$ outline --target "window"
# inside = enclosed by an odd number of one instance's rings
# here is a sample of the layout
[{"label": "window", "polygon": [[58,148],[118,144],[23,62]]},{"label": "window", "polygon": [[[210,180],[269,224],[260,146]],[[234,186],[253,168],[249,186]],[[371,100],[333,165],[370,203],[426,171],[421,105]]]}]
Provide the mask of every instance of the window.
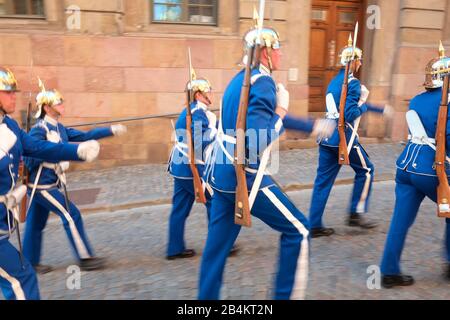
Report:
[{"label": "window", "polygon": [[175,23],[201,24],[208,25],[216,25],[217,9],[217,4],[218,0],[153,0],[152,22]]},{"label": "window", "polygon": [[7,16],[23,16],[40,17],[44,17],[45,13],[44,12],[44,0],[0,0],[0,15]]}]

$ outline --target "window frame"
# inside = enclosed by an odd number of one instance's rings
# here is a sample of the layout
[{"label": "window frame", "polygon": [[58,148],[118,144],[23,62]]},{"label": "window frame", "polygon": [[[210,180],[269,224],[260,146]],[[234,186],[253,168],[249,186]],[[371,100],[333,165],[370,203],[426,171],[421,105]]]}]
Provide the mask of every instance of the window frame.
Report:
[{"label": "window frame", "polygon": [[[27,19],[36,20],[47,20],[46,11],[46,1],[42,0],[42,7],[43,13],[42,15],[30,14],[0,14],[0,19],[16,19],[23,20]],[[25,0],[28,1],[28,8],[31,3],[29,3],[33,0]]]},{"label": "window frame", "polygon": [[165,5],[165,3],[154,3],[159,1],[157,0],[149,0],[150,6],[150,24],[156,24],[179,25],[203,26],[208,27],[218,27],[219,25],[218,17],[219,5],[219,0],[212,0],[214,1],[212,6],[214,22],[212,23],[191,22],[186,20],[189,18],[188,13],[190,6],[200,7],[209,7],[208,5],[196,4],[190,4],[188,0],[182,0],[182,4],[173,4],[167,3],[166,5],[170,6],[170,5],[174,6],[181,5],[182,9],[182,17],[187,21],[170,21],[154,20],[154,6],[158,4]]}]

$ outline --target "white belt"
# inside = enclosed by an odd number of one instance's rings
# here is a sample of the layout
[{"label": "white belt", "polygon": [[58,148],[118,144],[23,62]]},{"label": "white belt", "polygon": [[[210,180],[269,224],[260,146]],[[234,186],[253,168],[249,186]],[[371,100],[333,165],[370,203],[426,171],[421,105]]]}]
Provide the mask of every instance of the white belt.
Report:
[{"label": "white belt", "polygon": [[0,230],[0,235],[4,235],[9,234],[10,236],[15,229],[14,223],[11,224],[9,211],[13,214],[13,219],[20,221],[19,216],[19,205],[23,198],[26,194],[26,187],[22,185],[15,188],[11,191],[4,195],[0,196],[0,204],[4,204],[7,210],[7,216],[8,230]]},{"label": "white belt", "polygon": [[50,189],[56,187],[57,187],[57,183],[45,185],[36,185],[36,188],[35,185],[33,183],[29,183],[27,186],[30,188],[34,188],[34,187],[38,190],[43,190]]},{"label": "white belt", "polygon": [[188,150],[188,145],[184,143],[176,141],[178,142],[175,143],[175,147],[181,154],[182,152],[183,156],[188,157],[188,155],[186,151],[184,150]]},{"label": "white belt", "polygon": [[408,138],[412,143],[420,145],[428,145],[432,144],[434,147],[436,143],[436,141],[435,139],[423,136],[421,137],[413,136],[409,135]]},{"label": "white belt", "polygon": [[[427,145],[431,148],[436,151],[436,140],[432,138],[429,138],[425,136],[419,137],[409,135],[408,138],[412,143],[420,145]],[[450,163],[450,159],[447,155],[446,158],[446,162]]]},{"label": "white belt", "polygon": [[[175,148],[184,156],[188,159],[189,159],[189,155],[188,154],[185,150],[188,150],[189,148],[187,144],[180,142],[177,141],[175,144]],[[195,164],[205,165],[205,162],[201,160],[195,159]]]},{"label": "white belt", "polygon": [[327,112],[326,114],[326,118],[329,119],[330,119],[334,120],[339,119],[340,116],[339,113],[331,112]]},{"label": "white belt", "polygon": [[217,142],[225,155],[231,163],[234,163],[234,158],[226,149],[224,143],[225,142],[235,145],[236,145],[236,138],[232,136],[226,135],[223,131],[219,129],[217,134],[216,137]]}]

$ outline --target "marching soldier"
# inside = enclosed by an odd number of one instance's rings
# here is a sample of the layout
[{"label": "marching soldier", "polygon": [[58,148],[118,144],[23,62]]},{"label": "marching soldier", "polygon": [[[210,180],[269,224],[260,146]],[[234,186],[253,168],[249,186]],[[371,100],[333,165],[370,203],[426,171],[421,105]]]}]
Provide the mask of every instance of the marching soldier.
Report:
[{"label": "marching soldier", "polygon": [[[270,147],[284,131],[285,127],[310,132],[314,131],[319,132],[328,127],[321,121],[308,120],[302,121],[286,116],[289,105],[289,94],[282,84],[276,85],[271,72],[279,68],[281,59],[279,36],[275,29],[263,28],[261,30],[253,29],[246,34],[244,40],[246,50],[255,44],[260,33],[261,47],[259,63],[251,70],[251,83],[249,95],[246,131],[249,137],[246,150],[248,162],[246,166],[248,188],[256,191],[251,213],[282,234],[281,239],[279,265],[275,293],[275,299],[302,298],[306,285],[308,269],[309,235],[307,220],[276,184],[272,177],[265,170],[261,158],[269,155]],[[218,299],[227,257],[242,227],[234,223],[235,193],[237,183],[234,165],[234,149],[236,142],[236,126],[242,85],[244,80],[245,70],[241,70],[231,81],[225,91],[223,99],[223,107],[213,154],[205,176],[214,190],[211,207],[211,216],[208,229],[208,235],[202,258],[199,283],[198,299]],[[250,61],[248,56],[244,61]]]},{"label": "marching soldier", "polygon": [[54,162],[66,160],[81,160],[92,161],[98,156],[99,146],[96,141],[88,141],[79,145],[63,144],[55,144],[50,142],[37,140],[21,130],[16,122],[10,116],[15,110],[16,102],[17,82],[12,72],[0,67],[0,286],[6,299],[14,299],[19,300],[40,298],[37,279],[35,272],[28,260],[9,242],[9,238],[15,230],[19,236],[18,224],[19,218],[18,205],[26,193],[26,187],[18,184],[19,162],[22,155],[35,157]]},{"label": "marching soldier", "polygon": [[[358,140],[357,132],[361,116],[366,112],[373,112],[381,114],[389,114],[392,109],[388,106],[381,108],[371,105],[366,102],[369,92],[354,75],[362,65],[362,50],[355,47],[354,61],[350,62],[347,97],[344,110],[345,126],[345,132],[349,153],[349,163],[355,173],[354,187],[350,205],[348,225],[369,229],[378,226],[375,222],[369,220],[363,214],[367,212],[374,174],[374,167],[366,152]],[[340,139],[337,126],[334,133],[330,138],[319,139],[319,162],[311,201],[309,221],[311,226],[311,237],[331,236],[335,229],[324,227],[322,219],[327,201],[332,187],[341,167],[338,160],[338,155]],[[353,55],[354,48],[350,39],[349,44],[341,50],[340,55],[341,70],[329,84],[326,98],[327,118],[338,122],[340,115],[340,108],[336,105],[340,102],[345,72],[345,67]]]},{"label": "marching soldier", "polygon": [[[169,232],[167,252],[167,259],[171,260],[179,258],[187,258],[192,257],[197,253],[192,249],[186,249],[184,238],[185,222],[191,211],[195,198],[195,194],[192,170],[189,165],[188,144],[186,137],[186,126],[187,108],[185,108],[179,117],[175,125],[176,141],[169,162],[169,171],[174,179],[174,191],[172,203],[172,208],[169,223]],[[211,143],[214,139],[217,132],[217,122],[215,114],[207,109],[212,105],[211,86],[208,80],[203,78],[191,80],[188,84],[186,90],[190,90],[194,96],[194,100],[191,105],[192,123],[191,127],[198,172],[201,178],[204,171],[204,163],[205,155],[211,151]],[[211,204],[211,189],[207,187],[205,191],[207,215],[209,221]]]},{"label": "marching soldier", "polygon": [[[71,246],[82,270],[95,270],[104,267],[105,260],[95,256],[85,232],[81,215],[79,210],[68,198],[65,172],[69,167],[69,162],[46,162],[37,157],[25,158],[25,163],[30,173],[29,185],[30,202],[24,241],[24,254],[38,273],[46,273],[52,271],[52,267],[40,264],[42,241],[42,233],[48,219],[50,211],[54,212],[61,218]],[[56,90],[46,90],[42,82],[40,82],[41,92],[36,96],[37,110],[35,116],[38,120],[36,124],[30,131],[30,136],[40,141],[50,141],[54,143],[82,142],[90,140],[96,140],[116,135],[123,135],[126,131],[126,127],[122,125],[112,125],[111,127],[99,128],[86,132],[64,127],[59,121],[64,116],[65,110],[63,96]]]},{"label": "marching soldier", "polygon": [[[445,57],[443,47],[441,47],[441,57],[433,59],[426,65],[426,80],[424,84],[426,91],[411,99],[407,119],[410,134],[409,141],[404,150],[397,160],[396,186],[395,193],[396,198],[394,210],[381,264],[382,280],[382,285],[387,288],[412,285],[414,281],[413,277],[402,273],[399,265],[404,244],[409,228],[413,225],[420,206],[425,196],[437,203],[437,187],[439,183],[435,165],[436,139],[438,116],[443,90],[443,80],[445,73],[449,74],[450,58]],[[450,281],[450,221],[447,217],[445,242],[446,252],[445,260],[446,264],[446,278]],[[450,122],[447,122],[446,127],[443,127],[446,132],[446,159],[447,176],[449,172],[448,167],[450,144]],[[444,105],[448,101],[448,97],[443,97]]]}]

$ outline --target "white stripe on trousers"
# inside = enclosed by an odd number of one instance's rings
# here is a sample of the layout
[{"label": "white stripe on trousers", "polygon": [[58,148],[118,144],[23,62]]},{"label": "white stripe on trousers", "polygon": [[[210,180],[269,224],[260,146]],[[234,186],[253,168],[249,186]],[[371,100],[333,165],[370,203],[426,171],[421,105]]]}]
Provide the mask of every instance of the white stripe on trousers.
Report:
[{"label": "white stripe on trousers", "polygon": [[66,209],[52,196],[46,191],[42,191],[41,193],[45,199],[46,199],[52,204],[61,212],[62,212],[64,216],[68,222],[76,248],[81,259],[86,259],[91,257],[89,254],[72,218]]},{"label": "white stripe on trousers", "polygon": [[293,288],[291,295],[292,300],[303,300],[305,297],[305,293],[307,285],[308,277],[308,270],[309,246],[308,241],[309,231],[305,227],[289,210],[277,197],[274,193],[267,188],[263,188],[262,191],[268,198],[285,217],[289,222],[291,222],[303,237],[301,244],[301,251],[299,256],[297,260],[297,264],[296,271]]},{"label": "white stripe on trousers", "polygon": [[0,268],[0,276],[10,282],[12,289],[16,297],[16,300],[26,300],[25,295],[23,291],[19,281],[15,278],[9,275],[4,269]]},{"label": "white stripe on trousers", "polygon": [[371,177],[370,172],[371,174],[371,169],[367,167],[367,165],[365,161],[365,159],[359,147],[360,146],[354,146],[357,151],[361,163],[363,167],[367,172],[366,173],[366,179],[363,190],[361,194],[361,196],[356,208],[356,212],[359,213],[365,213],[366,205],[366,201],[368,194],[371,181]]}]

